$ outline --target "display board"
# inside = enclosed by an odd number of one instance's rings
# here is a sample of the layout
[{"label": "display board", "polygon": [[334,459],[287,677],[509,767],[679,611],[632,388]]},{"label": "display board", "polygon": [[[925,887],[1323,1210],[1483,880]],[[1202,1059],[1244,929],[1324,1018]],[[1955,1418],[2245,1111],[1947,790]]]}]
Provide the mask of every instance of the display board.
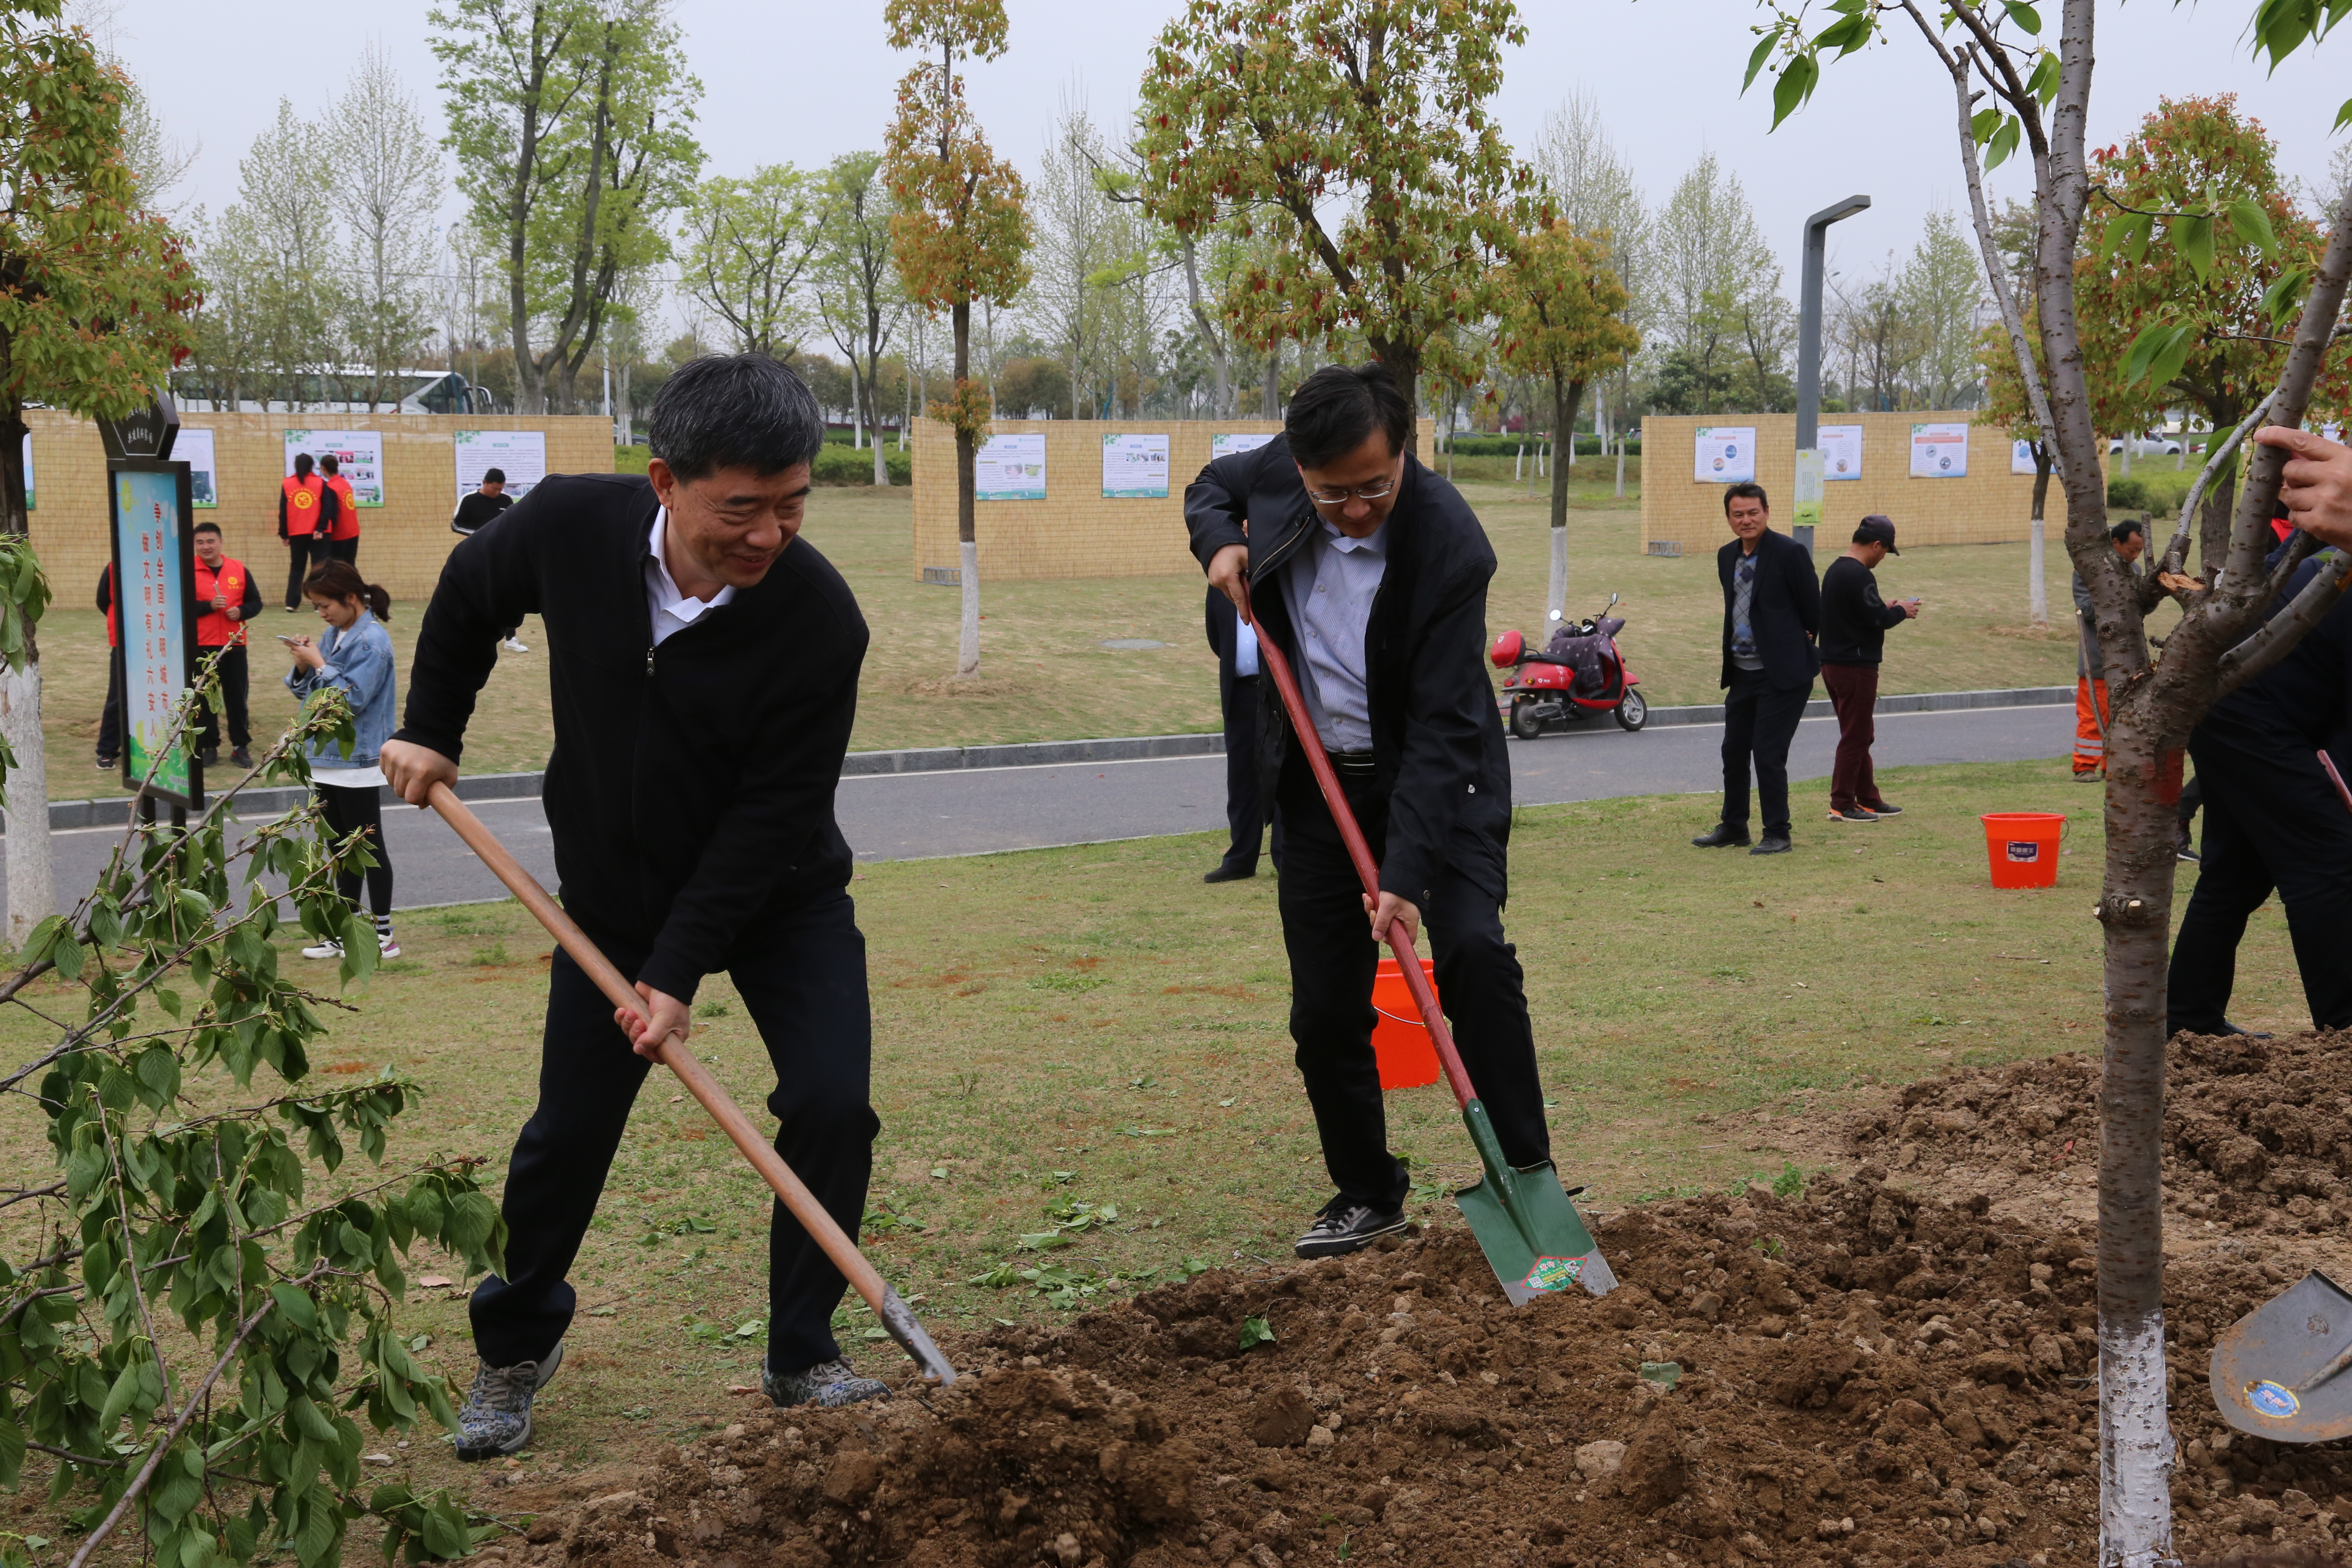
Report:
[{"label": "display board", "polygon": [[1218,433],[1212,436],[1212,460],[1255,449],[1274,440],[1277,433],[1268,432],[1251,433]]},{"label": "display board", "polygon": [[1913,424],[1911,427],[1909,474],[1914,479],[1958,479],[1966,477],[1969,425],[1963,423]]},{"label": "display board", "polygon": [[2034,443],[2030,439],[2016,439],[2011,442],[2010,472],[2014,475],[2034,476],[2038,471],[2034,452]]},{"label": "display board", "polygon": [[1044,500],[1046,495],[1045,437],[1041,434],[991,436],[974,454],[974,493],[976,500]]},{"label": "display board", "polygon": [[1107,500],[1164,499],[1169,495],[1170,438],[1166,434],[1107,434],[1102,437],[1102,497]]},{"label": "display board", "polygon": [[200,774],[192,775],[191,752],[184,747],[165,748],[175,706],[189,684],[194,660],[194,557],[187,507],[187,469],[175,461],[110,464],[112,545],[117,584],[121,587],[118,608],[124,675],[124,784],[193,807],[201,805]]},{"label": "display board", "polygon": [[198,508],[216,508],[219,504],[216,471],[215,434],[212,429],[189,427],[184,425],[176,437],[171,452],[173,460],[186,463],[190,470],[190,489],[192,506]]},{"label": "display board", "polygon": [[291,477],[297,454],[308,452],[314,460],[330,454],[336,456],[341,476],[351,486],[358,507],[377,509],[384,505],[383,457],[383,435],[382,431],[289,430],[284,432],[284,475]]},{"label": "display board", "polygon": [[453,433],[456,489],[458,498],[479,489],[485,473],[493,467],[504,473],[504,495],[519,500],[547,477],[545,433],[532,430],[459,430]]},{"label": "display board", "polygon": [[1864,428],[1858,426],[1823,426],[1817,429],[1817,443],[1823,455],[1823,479],[1825,482],[1858,481],[1862,476]]},{"label": "display board", "polygon": [[34,510],[36,496],[32,439],[28,432],[23,438],[22,458],[25,505],[28,511]]},{"label": "display board", "polygon": [[1752,481],[1755,476],[1756,427],[1702,426],[1696,430],[1694,477],[1698,483],[1733,483]]}]

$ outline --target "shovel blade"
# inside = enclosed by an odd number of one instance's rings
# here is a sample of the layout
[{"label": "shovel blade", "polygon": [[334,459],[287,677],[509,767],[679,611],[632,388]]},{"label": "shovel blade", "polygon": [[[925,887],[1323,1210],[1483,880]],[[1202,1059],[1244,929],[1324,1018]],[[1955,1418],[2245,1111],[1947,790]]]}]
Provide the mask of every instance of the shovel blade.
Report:
[{"label": "shovel blade", "polygon": [[2339,1373],[2304,1387],[2352,1345],[2352,1295],[2316,1269],[2232,1325],[2217,1342],[2210,1363],[2210,1391],[2223,1418],[2242,1432],[2281,1442],[2315,1444],[2352,1435],[2352,1373]]},{"label": "shovel blade", "polygon": [[1549,1162],[1517,1168],[1506,1164],[1482,1104],[1475,1099],[1465,1107],[1465,1117],[1486,1173],[1479,1182],[1456,1193],[1456,1204],[1514,1307],[1580,1284],[1594,1296],[1604,1295],[1617,1284],[1612,1270]]}]

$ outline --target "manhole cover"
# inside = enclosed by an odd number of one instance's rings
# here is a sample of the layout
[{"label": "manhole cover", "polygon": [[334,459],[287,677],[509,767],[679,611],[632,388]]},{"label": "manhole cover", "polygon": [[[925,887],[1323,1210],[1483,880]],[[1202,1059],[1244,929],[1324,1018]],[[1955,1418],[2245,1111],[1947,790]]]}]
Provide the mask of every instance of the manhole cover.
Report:
[{"label": "manhole cover", "polygon": [[1163,642],[1144,638],[1116,638],[1104,640],[1098,645],[1108,649],[1138,651],[1158,649],[1169,646]]}]

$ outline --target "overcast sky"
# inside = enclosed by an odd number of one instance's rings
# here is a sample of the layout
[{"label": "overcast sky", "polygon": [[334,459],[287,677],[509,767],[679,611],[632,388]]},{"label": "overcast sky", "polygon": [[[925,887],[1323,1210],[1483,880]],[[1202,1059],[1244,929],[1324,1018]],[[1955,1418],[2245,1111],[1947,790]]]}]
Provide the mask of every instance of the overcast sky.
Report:
[{"label": "overcast sky", "polygon": [[[1962,205],[1948,82],[1914,35],[1830,67],[1811,106],[1770,133],[1768,82],[1742,99],[1738,89],[1759,13],[1741,0],[1522,0],[1529,42],[1510,54],[1497,110],[1513,143],[1530,151],[1547,116],[1574,87],[1590,89],[1654,202],[1709,147],[1738,174],[1791,272],[1804,216],[1853,192],[1869,194],[1873,209],[1834,228],[1832,266],[1871,269],[1889,247],[1908,250],[1926,210]],[[404,0],[323,14],[313,0],[119,0],[116,44],[173,133],[203,148],[187,189],[174,195],[216,210],[236,197],[238,159],[286,95],[305,116],[324,109],[347,74],[339,48],[356,48],[370,29],[386,45],[437,132],[443,122],[425,3]],[[739,174],[772,161],[814,165],[852,148],[878,146],[905,58],[884,44],[880,0],[830,4],[677,0],[688,62],[703,84],[698,129],[710,172]],[[2253,0],[2141,1],[2103,7],[2094,100],[2094,145],[2124,139],[2160,96],[2235,91],[2279,141],[2284,173],[2318,186],[2328,172],[2333,113],[2352,82],[2352,37],[2308,52],[2269,79],[2248,56],[2242,31]],[[1183,9],[1181,0],[1009,0],[1011,52],[971,71],[971,100],[999,151],[1031,169],[1065,95],[1083,94],[1101,124],[1114,125],[1132,103],[1153,36]],[[2027,195],[2021,160],[1993,181],[1999,193]]]}]

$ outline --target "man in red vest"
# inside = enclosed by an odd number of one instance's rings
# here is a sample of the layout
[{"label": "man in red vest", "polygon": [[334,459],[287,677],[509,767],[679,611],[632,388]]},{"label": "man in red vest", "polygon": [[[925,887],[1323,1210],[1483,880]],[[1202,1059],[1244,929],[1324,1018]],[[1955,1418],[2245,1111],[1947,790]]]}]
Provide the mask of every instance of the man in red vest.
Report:
[{"label": "man in red vest", "polygon": [[[222,703],[226,707],[234,765],[249,769],[248,679],[246,622],[262,609],[261,595],[245,564],[225,555],[222,532],[216,522],[203,521],[194,527],[196,601],[203,608],[197,626],[200,658],[210,658],[219,649],[217,670]],[[207,766],[218,763],[220,719],[207,701],[202,708],[202,760]]]},{"label": "man in red vest", "polygon": [[328,559],[327,545],[339,513],[339,497],[313,470],[314,461],[309,453],[296,454],[293,474],[282,481],[278,514],[278,534],[289,549],[289,565],[285,608],[290,613],[302,606],[301,586],[310,567]]},{"label": "man in red vest", "polygon": [[355,563],[359,543],[360,527],[356,500],[350,481],[341,475],[339,458],[331,453],[320,456],[319,468],[328,488],[335,493],[337,504],[332,521],[323,538],[324,557]]}]

